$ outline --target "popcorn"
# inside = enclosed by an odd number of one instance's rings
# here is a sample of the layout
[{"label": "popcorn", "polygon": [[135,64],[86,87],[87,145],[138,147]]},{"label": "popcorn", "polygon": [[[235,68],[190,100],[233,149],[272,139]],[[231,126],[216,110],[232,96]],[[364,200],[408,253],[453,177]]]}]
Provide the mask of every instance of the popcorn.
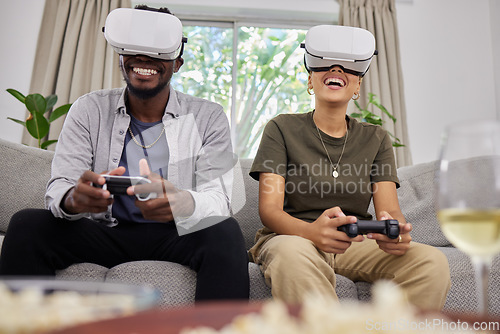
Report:
[{"label": "popcorn", "polygon": [[286,305],[281,300],[271,300],[264,303],[260,313],[252,313],[238,316],[230,323],[219,331],[206,327],[201,327],[183,330],[180,334],[274,334],[278,333],[295,334],[340,334],[379,333],[389,334],[394,333],[489,333],[485,331],[473,331],[473,326],[467,323],[461,322],[455,323],[439,314],[424,318],[407,302],[401,289],[392,282],[388,281],[378,281],[373,288],[373,303],[365,303],[355,301],[345,300],[340,303],[334,299],[318,295],[310,295],[305,298],[298,317],[291,315]]},{"label": "popcorn", "polygon": [[114,317],[132,314],[135,308],[133,296],[122,294],[82,294],[71,291],[58,291],[45,295],[43,291],[35,287],[26,288],[18,292],[13,292],[4,284],[0,282],[0,334],[22,334],[41,333],[72,325]]}]

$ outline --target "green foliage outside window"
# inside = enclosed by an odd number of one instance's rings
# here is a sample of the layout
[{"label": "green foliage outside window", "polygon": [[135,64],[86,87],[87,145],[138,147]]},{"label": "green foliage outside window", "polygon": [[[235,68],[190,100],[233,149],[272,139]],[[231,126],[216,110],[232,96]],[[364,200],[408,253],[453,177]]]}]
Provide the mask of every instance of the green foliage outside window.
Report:
[{"label": "green foliage outside window", "polygon": [[[306,92],[308,75],[303,65],[303,51],[299,45],[305,38],[306,30],[251,27],[240,27],[237,31],[237,71],[235,84],[233,88],[233,48],[234,32],[232,27],[194,26],[184,25],[184,34],[189,38],[184,53],[185,62],[178,75],[173,78],[173,86],[180,91],[216,102],[223,106],[233,127],[233,143],[236,153],[241,158],[252,158],[256,153],[264,127],[271,118],[282,113],[304,113],[312,110],[312,98]],[[381,117],[372,113],[369,109],[377,108],[394,122],[397,121],[383,106],[374,94],[369,93],[369,98],[364,109],[355,101],[358,112],[350,115],[361,121],[383,125]],[[404,146],[399,139],[390,133],[394,147]],[[232,104],[233,89],[236,95],[234,106]]]},{"label": "green foliage outside window", "polygon": [[248,27],[242,27],[239,31],[239,40],[243,42],[238,47],[238,85],[236,110],[237,126],[236,151],[242,156],[253,156],[258,146],[263,129],[266,123],[277,114],[286,113],[299,113],[311,111],[311,98],[306,91],[308,77],[303,65],[303,53],[300,48],[300,43],[305,39],[305,31],[290,29],[279,29]]},{"label": "green foliage outside window", "polygon": [[231,100],[232,68],[232,29],[214,27],[192,26],[184,26],[184,35],[188,37],[188,42],[185,47],[183,58],[184,58],[184,64],[181,68],[179,75],[173,76],[172,83],[174,88],[187,94],[207,99],[221,104],[226,112],[229,113]]},{"label": "green foliage outside window", "polygon": [[220,103],[224,108],[234,127],[234,148],[239,157],[253,157],[258,147],[263,129],[266,123],[277,114],[306,112],[311,110],[311,97],[306,93],[307,74],[303,66],[303,54],[299,46],[305,35],[306,30],[250,27],[239,27],[238,32],[236,96],[236,103],[232,107],[232,72],[233,28],[185,26],[184,33],[188,38],[184,56],[185,62],[173,84],[175,88],[186,93],[205,98]]}]

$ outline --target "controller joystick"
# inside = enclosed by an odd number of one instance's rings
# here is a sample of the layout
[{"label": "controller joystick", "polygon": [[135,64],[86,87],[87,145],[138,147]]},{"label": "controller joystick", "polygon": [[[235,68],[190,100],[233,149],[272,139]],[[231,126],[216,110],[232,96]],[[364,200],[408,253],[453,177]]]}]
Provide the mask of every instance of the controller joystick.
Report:
[{"label": "controller joystick", "polygon": [[[102,175],[106,180],[104,185],[93,184],[94,187],[102,188],[108,190],[111,194],[116,195],[126,195],[127,188],[133,185],[137,185],[151,183],[151,181],[144,177],[123,176],[107,175]],[[157,197],[155,193],[142,193],[140,194],[136,194],[136,196],[139,200],[144,201]]]},{"label": "controller joystick", "polygon": [[399,235],[399,224],[397,220],[391,219],[386,220],[378,221],[359,220],[355,223],[348,224],[344,225],[338,227],[338,230],[345,232],[348,236],[352,238],[358,236],[356,235],[371,233],[378,233],[386,235],[391,239],[396,239]]}]

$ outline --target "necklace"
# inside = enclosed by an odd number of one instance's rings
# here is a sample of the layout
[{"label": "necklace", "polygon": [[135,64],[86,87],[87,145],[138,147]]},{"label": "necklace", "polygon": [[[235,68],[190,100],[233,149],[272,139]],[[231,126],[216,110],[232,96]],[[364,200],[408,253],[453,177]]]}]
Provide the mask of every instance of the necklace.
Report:
[{"label": "necklace", "polygon": [[316,123],[314,123],[318,133],[321,142],[329,161],[331,166],[332,166],[333,170],[332,176],[336,179],[339,175],[339,174],[337,170],[344,152],[345,147],[348,137],[348,128],[346,123],[346,134],[341,153],[338,160],[336,164],[334,165],[331,159],[324,143],[318,127],[317,127]]},{"label": "necklace", "polygon": [[165,130],[165,129],[164,125],[160,134],[156,140],[152,143],[148,145],[143,145],[137,140],[129,126],[128,129],[132,139],[137,145],[145,149],[148,149],[154,146],[158,141],[161,137]]}]

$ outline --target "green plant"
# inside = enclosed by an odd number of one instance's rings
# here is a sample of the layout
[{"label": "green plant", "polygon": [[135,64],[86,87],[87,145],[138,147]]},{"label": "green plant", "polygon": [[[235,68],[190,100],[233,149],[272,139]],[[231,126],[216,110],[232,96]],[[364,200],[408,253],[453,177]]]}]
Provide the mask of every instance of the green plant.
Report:
[{"label": "green plant", "polygon": [[[25,105],[30,114],[26,121],[8,117],[8,119],[24,126],[32,137],[38,140],[38,147],[42,149],[47,149],[48,146],[57,142],[57,140],[43,140],[49,132],[50,124],[51,123],[68,112],[72,104],[66,104],[52,110],[58,99],[56,95],[54,94],[44,97],[40,94],[30,94],[26,96],[14,89],[6,89],[9,93]],[[47,114],[48,118],[45,115]]]},{"label": "green plant", "polygon": [[[388,116],[394,124],[396,122],[396,118],[380,103],[380,101],[376,95],[372,93],[368,93],[368,101],[365,107],[366,108],[362,108],[358,101],[354,101],[355,105],[359,111],[351,113],[350,116],[359,120],[365,122],[372,124],[383,126],[384,122],[381,117],[375,114],[368,110],[370,105],[377,107],[380,111]],[[405,145],[401,143],[400,139],[396,137],[390,132],[388,132],[392,139],[392,143],[393,147],[404,147]]]}]

